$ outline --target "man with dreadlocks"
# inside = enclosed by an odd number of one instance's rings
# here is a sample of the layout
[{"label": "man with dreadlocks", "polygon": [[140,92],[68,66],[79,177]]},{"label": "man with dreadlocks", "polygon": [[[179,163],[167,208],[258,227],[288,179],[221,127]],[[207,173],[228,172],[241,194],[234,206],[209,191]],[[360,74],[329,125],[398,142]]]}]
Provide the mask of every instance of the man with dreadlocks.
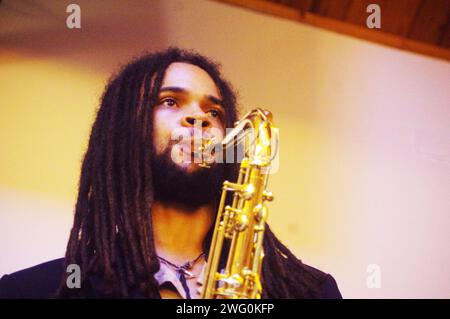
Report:
[{"label": "man with dreadlocks", "polygon": [[[201,55],[173,48],[144,56],[128,64],[107,84],[92,130],[82,166],[74,220],[65,257],[5,276],[0,281],[0,297],[15,298],[199,298],[202,280],[202,272],[206,263],[221,186],[224,180],[235,180],[236,164],[214,164],[211,169],[204,169],[190,162],[173,162],[171,154],[184,150],[185,145],[171,139],[172,131],[181,129],[191,134],[199,122],[204,131],[215,131],[220,139],[237,119],[236,100],[231,86],[222,77],[218,65]],[[342,298],[332,276],[302,263],[275,236],[267,225],[263,244],[265,255],[262,267],[263,298]],[[68,288],[66,267],[77,264],[81,270],[80,287]]]}]

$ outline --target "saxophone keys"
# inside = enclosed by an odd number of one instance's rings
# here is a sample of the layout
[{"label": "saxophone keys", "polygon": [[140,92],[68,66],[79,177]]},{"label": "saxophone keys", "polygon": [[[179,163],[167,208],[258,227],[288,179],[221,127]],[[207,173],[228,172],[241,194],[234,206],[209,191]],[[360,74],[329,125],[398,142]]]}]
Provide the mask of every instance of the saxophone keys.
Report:
[{"label": "saxophone keys", "polygon": [[263,200],[266,201],[273,201],[274,197],[273,193],[269,191],[264,191],[263,194]]}]

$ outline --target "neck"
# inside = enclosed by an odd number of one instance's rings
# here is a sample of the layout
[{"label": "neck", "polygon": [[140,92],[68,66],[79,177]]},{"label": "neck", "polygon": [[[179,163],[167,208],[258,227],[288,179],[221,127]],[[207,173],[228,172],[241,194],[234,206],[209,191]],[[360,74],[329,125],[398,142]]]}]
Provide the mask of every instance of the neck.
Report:
[{"label": "neck", "polygon": [[159,256],[177,264],[181,264],[189,260],[194,259],[203,252],[203,241],[211,225],[214,212],[211,205],[201,207],[193,211],[184,209],[182,207],[156,201],[152,205],[152,213],[153,231],[156,251]]}]

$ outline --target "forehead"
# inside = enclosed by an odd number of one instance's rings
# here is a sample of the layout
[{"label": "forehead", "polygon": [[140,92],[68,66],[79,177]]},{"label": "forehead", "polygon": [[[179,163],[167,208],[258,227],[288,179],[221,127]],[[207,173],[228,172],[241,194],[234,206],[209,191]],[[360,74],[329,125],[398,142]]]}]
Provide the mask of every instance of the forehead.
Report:
[{"label": "forehead", "polygon": [[163,79],[161,88],[168,87],[177,87],[202,95],[211,95],[220,98],[220,93],[216,85],[213,80],[206,71],[199,67],[188,63],[180,62],[175,62],[170,64],[166,71]]}]

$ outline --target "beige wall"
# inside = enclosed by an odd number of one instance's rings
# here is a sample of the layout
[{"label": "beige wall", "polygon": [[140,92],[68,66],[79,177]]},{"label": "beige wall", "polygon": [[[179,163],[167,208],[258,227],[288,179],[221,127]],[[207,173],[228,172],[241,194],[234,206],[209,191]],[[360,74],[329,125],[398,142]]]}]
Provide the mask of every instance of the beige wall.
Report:
[{"label": "beige wall", "polygon": [[[240,104],[246,107],[263,106],[271,109],[281,133],[280,170],[270,178],[270,188],[275,194],[275,202],[271,203],[269,222],[276,234],[305,262],[335,275],[344,297],[379,298],[450,297],[450,140],[450,64],[446,62],[388,48],[292,22],[209,1],[136,1],[124,8],[118,3],[77,1],[82,10],[82,31],[65,29],[65,4],[46,2],[37,17],[16,19],[0,10],[0,20],[6,21],[0,35],[0,275],[63,255],[71,220],[80,163],[99,96],[108,77],[118,66],[143,51],[175,45],[195,49],[221,62],[225,73],[240,93]],[[368,264],[378,264],[381,270],[381,288],[367,288]]]}]

